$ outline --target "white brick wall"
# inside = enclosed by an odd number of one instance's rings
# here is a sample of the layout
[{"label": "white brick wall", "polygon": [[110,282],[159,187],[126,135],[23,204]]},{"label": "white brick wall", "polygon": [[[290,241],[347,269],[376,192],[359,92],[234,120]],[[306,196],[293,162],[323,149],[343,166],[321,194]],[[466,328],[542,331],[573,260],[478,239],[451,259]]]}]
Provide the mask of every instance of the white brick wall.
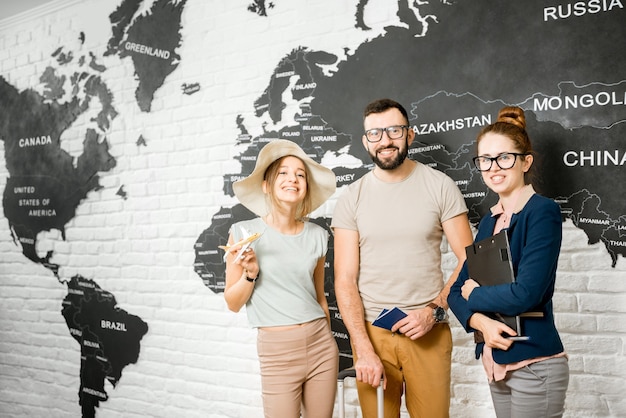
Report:
[{"label": "white brick wall", "polygon": [[[355,2],[277,0],[269,18],[260,18],[245,10],[248,2],[188,1],[183,16],[182,63],[156,94],[150,114],[140,113],[134,98],[133,69],[129,61],[110,57],[100,61],[109,68],[102,76],[113,93],[119,116],[113,123],[107,140],[118,167],[102,176],[103,189],[89,194],[66,229],[66,242],[56,230],[39,236],[39,253],[53,249],[64,280],[80,273],[114,294],[119,307],[149,323],[149,331],[142,340],[139,362],[126,367],[116,388],[105,386],[110,398],[97,409],[98,417],[262,417],[259,374],[255,344],[255,332],[248,327],[245,314],[228,312],[220,294],[211,293],[193,271],[194,243],[221,205],[232,205],[233,199],[223,195],[221,174],[235,170],[236,115],[252,118],[254,100],[263,92],[278,61],[298,45],[344,55],[343,47],[353,47],[383,30],[396,17],[383,0],[371,1],[368,11],[373,32],[365,33],[354,29]],[[80,352],[61,315],[61,303],[67,291],[48,270],[27,260],[12,241],[6,220],[0,222],[0,416],[80,416],[78,401]],[[564,239],[555,298],[556,319],[570,358],[571,375],[566,417],[624,417],[625,358],[626,264],[621,257],[614,269],[603,245],[588,246],[586,236],[568,221],[564,225]],[[0,22],[0,74],[20,90],[39,87],[39,77],[53,61],[50,55],[60,44],[79,51],[78,32],[85,31],[87,38],[82,50],[103,54],[109,34],[108,16],[119,2],[58,0],[34,13]],[[494,417],[481,365],[473,357],[473,343],[453,319],[454,332],[452,417]],[[87,116],[63,135],[63,147],[74,155],[80,150]],[[353,383],[347,382],[348,417],[358,416]],[[181,95],[180,85],[199,81],[202,89],[192,96]],[[0,189],[4,190],[8,173],[0,163]],[[448,251],[443,267],[448,272],[455,262]],[[122,184],[130,197],[124,201],[115,194]],[[147,148],[134,145],[140,134],[146,138]],[[261,126],[250,126],[253,136],[261,131]],[[4,147],[0,141],[0,155],[4,158]],[[359,112],[364,103],[354,103]]]}]

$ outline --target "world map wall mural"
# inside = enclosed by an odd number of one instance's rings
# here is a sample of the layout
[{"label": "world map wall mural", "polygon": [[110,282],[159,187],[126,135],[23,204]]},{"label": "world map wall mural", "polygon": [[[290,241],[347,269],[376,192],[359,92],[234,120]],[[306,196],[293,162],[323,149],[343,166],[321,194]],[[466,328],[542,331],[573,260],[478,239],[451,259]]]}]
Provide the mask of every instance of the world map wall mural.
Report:
[{"label": "world map wall mural", "polygon": [[[518,105],[527,112],[527,126],[537,154],[538,191],[560,203],[563,220],[569,219],[587,234],[589,244],[603,243],[615,267],[618,257],[626,257],[626,219],[621,195],[626,161],[626,58],[614,49],[624,41],[626,12],[619,2],[591,2],[587,5],[546,6],[545,2],[483,2],[432,3],[409,7],[405,2],[398,2],[402,27],[389,27],[386,34],[361,45],[343,61],[324,51],[314,51],[300,45],[278,63],[262,96],[255,101],[256,117],[269,116],[274,123],[294,122],[279,130],[268,129],[259,137],[250,138],[246,125],[255,121],[237,120],[241,135],[233,140],[250,145],[237,158],[242,171],[224,174],[224,194],[233,195],[232,183],[252,173],[259,150],[274,138],[289,139],[299,144],[318,163],[330,155],[348,164],[334,167],[338,188],[353,182],[371,169],[373,164],[361,144],[362,118],[358,108],[376,98],[391,97],[407,106],[416,138],[409,151],[409,157],[444,172],[456,181],[468,205],[470,220],[475,224],[496,201],[496,196],[486,188],[470,160],[475,156],[475,137],[482,126],[495,122],[498,110],[505,105]],[[222,208],[196,242],[195,270],[211,290],[222,293],[225,281],[223,260],[217,246],[226,243],[231,223],[255,216],[245,208],[240,205]],[[326,284],[334,333],[341,350],[341,368],[351,365],[351,351],[348,336],[336,306],[333,285],[332,233],[326,265]],[[287,103],[298,102],[299,111],[286,115]],[[329,230],[330,219],[319,218],[311,220]],[[336,63],[338,70],[329,75],[324,72],[324,66]],[[357,11],[355,22],[364,28]],[[358,10],[367,7],[367,1],[361,1]],[[589,34],[596,34],[590,42]]]},{"label": "world map wall mural", "polygon": [[[528,129],[537,155],[538,191],[559,203],[563,221],[569,220],[587,235],[588,244],[603,244],[613,268],[626,254],[626,214],[624,210],[624,167],[626,163],[626,57],[622,51],[626,37],[626,12],[620,0],[565,2],[493,0],[412,2],[403,0],[394,3],[399,21],[340,57],[331,52],[296,44],[277,62],[253,104],[254,116],[243,117],[244,111],[232,122],[239,133],[232,138],[238,169],[222,174],[223,196],[234,197],[232,183],[252,173],[258,153],[267,143],[280,138],[296,142],[315,160],[333,169],[339,190],[372,170],[372,162],[361,144],[363,106],[375,98],[389,97],[406,105],[416,137],[408,157],[442,171],[454,179],[466,200],[471,221],[475,224],[498,198],[486,188],[470,160],[475,156],[475,137],[481,127],[494,122],[500,107],[517,104],[526,111]],[[122,93],[108,87],[104,57],[116,56],[133,67],[135,84],[134,97],[141,112],[152,113],[154,97],[182,62],[178,49],[186,42],[184,24],[189,2],[122,0],[108,18],[111,32],[104,55],[60,44],[48,53],[56,62],[37,75],[44,92],[31,88],[19,89],[0,75],[0,138],[4,144],[4,161],[8,174],[1,202],[14,245],[20,248],[25,262],[42,265],[67,291],[59,312],[79,347],[76,358],[80,363],[79,399],[84,417],[94,416],[100,403],[108,400],[105,381],[114,387],[123,377],[124,368],[140,359],[142,339],[149,331],[150,323],[118,306],[115,296],[87,276],[62,277],[53,251],[37,252],[37,244],[43,232],[57,230],[65,242],[65,228],[77,215],[88,193],[102,189],[101,179],[117,166],[106,134],[119,115],[115,102]],[[195,262],[189,266],[210,292],[223,293],[225,280],[223,254],[217,247],[226,243],[232,223],[255,216],[240,204],[219,207],[189,250]],[[325,280],[333,331],[341,352],[341,369],[352,364],[348,335],[337,309],[333,286],[333,244],[330,218],[319,216],[311,220],[331,232]],[[90,111],[95,127],[85,131],[79,157],[73,157],[63,148],[62,134]],[[249,2],[244,6],[251,17],[270,20],[277,6],[288,0]],[[354,27],[369,32],[367,18],[368,0],[354,0]],[[193,82],[182,85],[178,94],[195,94],[203,85]],[[129,139],[136,148],[149,146],[143,134]],[[122,184],[115,192],[120,200],[132,199]],[[84,33],[75,34],[84,41]]]}]

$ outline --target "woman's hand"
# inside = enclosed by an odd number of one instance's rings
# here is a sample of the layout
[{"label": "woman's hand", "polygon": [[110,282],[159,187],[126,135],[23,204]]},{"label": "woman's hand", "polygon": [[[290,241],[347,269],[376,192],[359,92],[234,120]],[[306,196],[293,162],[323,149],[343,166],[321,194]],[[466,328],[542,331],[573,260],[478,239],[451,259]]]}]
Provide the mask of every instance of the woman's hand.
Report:
[{"label": "woman's hand", "polygon": [[469,300],[469,298],[472,292],[475,288],[480,286],[476,281],[472,279],[467,279],[464,283],[461,289],[462,293],[462,297],[466,300]]},{"label": "woman's hand", "polygon": [[517,336],[516,332],[505,324],[499,321],[490,318],[484,314],[476,313],[470,318],[469,325],[482,332],[485,344],[489,347],[506,351],[510,348],[514,341],[508,339],[504,336],[502,334],[509,336]]},{"label": "woman's hand", "polygon": [[[238,244],[226,249],[226,278],[224,292],[224,298],[229,309],[234,312],[238,312],[249,300],[255,288],[255,281],[251,282],[245,279],[246,277],[252,279],[259,276],[259,268],[255,252],[251,248],[248,252],[249,245],[244,249],[245,245]],[[231,243],[233,240],[232,234],[227,242]]]},{"label": "woman's hand", "polygon": [[[244,269],[248,272],[248,277],[252,278],[256,278],[259,272],[259,268],[257,259],[255,251],[251,247],[247,247],[244,251],[239,258],[236,263],[240,265]],[[241,249],[240,245],[238,248],[232,248],[229,250],[236,258]]]}]

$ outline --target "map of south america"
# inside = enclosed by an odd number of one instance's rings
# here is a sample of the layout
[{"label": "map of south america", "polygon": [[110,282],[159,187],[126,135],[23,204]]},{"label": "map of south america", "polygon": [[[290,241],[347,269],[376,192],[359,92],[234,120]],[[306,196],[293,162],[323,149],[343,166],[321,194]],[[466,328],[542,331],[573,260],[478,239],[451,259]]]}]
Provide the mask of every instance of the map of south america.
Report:
[{"label": "map of south america", "polygon": [[117,307],[115,297],[109,292],[100,288],[94,281],[86,279],[81,276],[73,276],[68,285],[68,294],[63,301],[62,313],[72,336],[80,344],[81,378],[79,397],[83,417],[94,417],[96,408],[100,402],[108,399],[105,388],[105,380],[115,387],[121,377],[123,368],[129,364],[138,362],[140,341],[148,330],[147,324],[137,316],[132,315]]}]

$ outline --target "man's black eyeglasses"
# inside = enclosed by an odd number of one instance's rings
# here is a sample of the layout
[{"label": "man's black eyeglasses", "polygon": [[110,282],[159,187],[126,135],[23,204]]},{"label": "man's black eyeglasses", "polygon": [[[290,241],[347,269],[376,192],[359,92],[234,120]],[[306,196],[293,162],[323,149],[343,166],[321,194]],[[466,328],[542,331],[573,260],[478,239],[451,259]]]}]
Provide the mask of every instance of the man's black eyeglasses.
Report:
[{"label": "man's black eyeglasses", "polygon": [[517,156],[525,156],[529,153],[507,153],[502,153],[495,157],[482,156],[478,156],[473,159],[474,164],[479,171],[489,171],[492,167],[494,160],[500,169],[506,170],[512,168],[515,164]]},{"label": "man's black eyeglasses", "polygon": [[398,139],[402,137],[404,133],[404,130],[410,127],[406,125],[395,125],[384,128],[373,128],[365,131],[365,136],[367,141],[371,143],[379,142],[382,138],[383,132],[386,131],[389,139]]}]

